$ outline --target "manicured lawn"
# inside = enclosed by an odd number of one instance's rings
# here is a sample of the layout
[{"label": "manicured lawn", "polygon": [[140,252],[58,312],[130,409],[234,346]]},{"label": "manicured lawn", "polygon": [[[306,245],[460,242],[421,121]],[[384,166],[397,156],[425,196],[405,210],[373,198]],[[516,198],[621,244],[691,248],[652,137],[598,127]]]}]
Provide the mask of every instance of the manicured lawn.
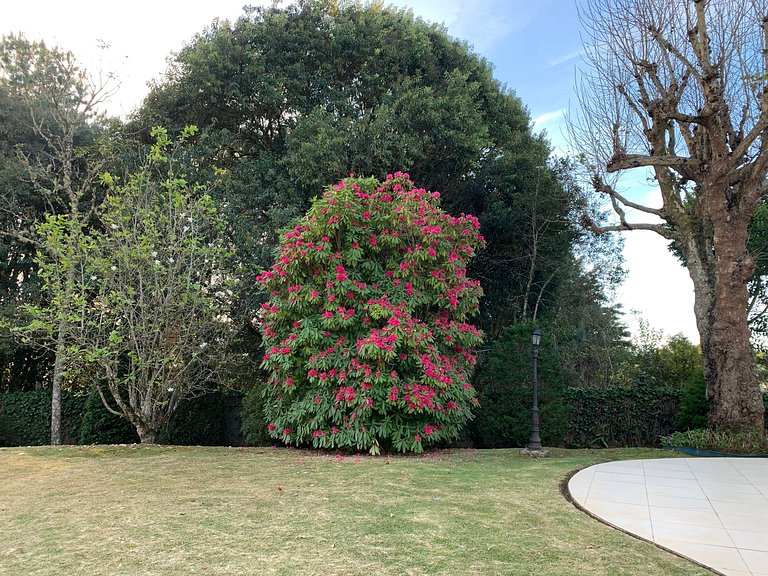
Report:
[{"label": "manicured lawn", "polygon": [[412,457],[339,457],[289,449],[141,447],[0,448],[0,575],[270,575],[588,575],[702,575],[710,572],[595,521],[573,507],[559,491],[569,472],[598,462],[621,458],[660,457],[668,454],[652,450],[555,450],[549,459],[532,460],[515,451],[450,451]]}]

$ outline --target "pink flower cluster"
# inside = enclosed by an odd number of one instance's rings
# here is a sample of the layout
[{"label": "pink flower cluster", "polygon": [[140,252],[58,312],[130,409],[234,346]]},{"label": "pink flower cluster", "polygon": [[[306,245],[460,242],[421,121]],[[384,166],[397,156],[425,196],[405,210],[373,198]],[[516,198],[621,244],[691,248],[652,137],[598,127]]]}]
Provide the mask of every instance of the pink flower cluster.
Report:
[{"label": "pink flower cluster", "polygon": [[439,209],[439,194],[414,187],[407,173],[395,172],[382,183],[351,177],[328,189],[303,220],[281,236],[280,252],[273,266],[256,277],[270,298],[261,308],[258,319],[265,346],[262,367],[270,373],[268,429],[273,437],[322,447],[371,446],[383,426],[393,426],[393,414],[409,414],[406,421],[386,433],[398,450],[420,449],[420,445],[452,437],[467,418],[475,397],[469,378],[476,358],[471,349],[481,341],[482,334],[465,319],[476,310],[481,293],[478,282],[466,278],[466,263],[483,244],[477,219],[465,215],[455,218]]}]

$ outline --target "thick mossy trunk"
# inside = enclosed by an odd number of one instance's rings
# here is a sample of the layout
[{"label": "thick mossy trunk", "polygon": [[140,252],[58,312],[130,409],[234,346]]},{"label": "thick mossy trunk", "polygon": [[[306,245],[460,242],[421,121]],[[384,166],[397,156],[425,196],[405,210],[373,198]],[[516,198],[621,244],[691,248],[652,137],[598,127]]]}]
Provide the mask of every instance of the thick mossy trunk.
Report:
[{"label": "thick mossy trunk", "polygon": [[148,427],[143,425],[136,425],[136,430],[140,439],[140,444],[156,444],[157,440],[158,430],[153,428]]},{"label": "thick mossy trunk", "polygon": [[750,337],[747,320],[748,293],[747,283],[752,274],[753,262],[746,249],[746,227],[734,226],[731,218],[723,217],[722,221],[712,221],[713,234],[706,240],[706,234],[692,240],[686,255],[689,271],[695,287],[695,312],[701,343],[704,373],[707,384],[707,396],[710,408],[708,422],[710,428],[740,431],[764,431],[764,407],[756,375],[753,368],[749,341]]}]

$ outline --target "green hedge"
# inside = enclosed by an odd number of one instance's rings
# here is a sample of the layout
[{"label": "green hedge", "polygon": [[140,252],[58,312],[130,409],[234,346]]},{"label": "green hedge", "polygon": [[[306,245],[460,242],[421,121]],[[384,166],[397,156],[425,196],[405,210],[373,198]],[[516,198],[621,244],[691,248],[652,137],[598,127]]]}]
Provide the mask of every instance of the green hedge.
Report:
[{"label": "green hedge", "polygon": [[592,388],[569,388],[566,395],[570,416],[568,430],[564,440],[564,446],[572,448],[660,446],[660,436],[671,433],[675,428],[675,422],[681,395],[680,390],[657,387],[640,383],[634,387]]},{"label": "green hedge", "polygon": [[[577,448],[627,446],[660,446],[659,436],[674,431],[680,396],[680,391],[640,383],[636,386],[604,388],[571,388],[566,386],[558,355],[544,338],[538,355],[540,434],[544,445]],[[480,406],[468,430],[469,440],[477,448],[521,447],[526,445],[530,436],[532,395],[531,376],[531,341],[532,325],[524,324],[506,328],[494,342],[475,378]],[[691,389],[688,408],[693,413],[701,408],[695,401],[696,391]]]},{"label": "green hedge", "polygon": [[94,390],[88,397],[85,407],[79,439],[80,444],[122,444],[139,443],[139,438],[134,427],[129,421],[110,412],[105,408],[98,392]]},{"label": "green hedge", "polygon": [[238,392],[215,392],[207,395],[183,401],[161,431],[159,437],[159,442],[164,444],[185,445],[242,445],[241,425],[239,417],[242,406],[242,394]]},{"label": "green hedge", "polygon": [[[240,414],[242,403],[242,394],[235,392],[226,394],[218,392],[182,402],[167,424],[160,432],[159,439],[160,443],[183,445],[242,445]],[[135,443],[139,440],[134,428],[129,422],[107,411],[96,392],[86,395],[65,392],[62,397],[62,439],[65,444],[112,444]],[[45,445],[50,444],[50,415],[51,397],[48,391],[0,393],[0,446]]]},{"label": "green hedge", "polygon": [[[51,396],[50,391],[40,390],[25,392],[13,392],[0,394],[0,446],[46,445],[50,443],[50,426]],[[62,398],[62,442],[74,445],[78,440],[87,396],[63,391]]]},{"label": "green hedge", "polygon": [[242,429],[244,436],[245,445],[250,446],[266,446],[274,444],[274,441],[268,436],[266,419],[264,415],[263,383],[255,385],[247,391],[242,400]]},{"label": "green hedge", "polygon": [[709,404],[706,397],[706,385],[703,374],[703,368],[699,367],[683,384],[681,394],[680,404],[675,424],[676,430],[688,430],[706,428]]}]

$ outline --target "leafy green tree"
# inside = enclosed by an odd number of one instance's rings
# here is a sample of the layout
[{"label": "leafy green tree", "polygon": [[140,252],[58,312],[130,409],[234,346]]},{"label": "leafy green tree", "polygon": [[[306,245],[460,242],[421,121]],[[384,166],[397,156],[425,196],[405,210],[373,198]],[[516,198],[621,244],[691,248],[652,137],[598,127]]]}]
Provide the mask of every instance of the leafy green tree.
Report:
[{"label": "leafy green tree", "polygon": [[748,250],[755,260],[755,271],[748,285],[749,300],[748,317],[753,346],[761,350],[766,350],[768,343],[768,197],[763,197],[750,223],[748,243]]},{"label": "leafy green tree", "polygon": [[701,371],[701,351],[699,346],[693,344],[682,334],[672,336],[663,346],[655,347],[649,350],[640,350],[635,361],[640,365],[645,375],[651,378],[659,385],[674,387],[680,387],[697,373]]},{"label": "leafy green tree", "polygon": [[[41,219],[41,207],[49,214],[66,214],[68,224],[60,229],[60,241],[67,246],[55,246],[52,258],[75,262],[66,255],[74,253],[79,234],[88,223],[98,200],[97,173],[104,167],[105,141],[94,137],[103,131],[97,128],[104,122],[98,108],[111,93],[110,84],[96,83],[77,63],[72,53],[48,47],[42,42],[30,42],[22,36],[11,35],[0,39],[0,96],[10,103],[6,126],[12,127],[17,135],[27,137],[14,142],[15,163],[4,149],[2,172],[23,183],[14,185],[13,180],[0,180],[7,192],[2,201],[4,250],[8,252],[8,260],[3,260],[12,276],[4,281],[4,303],[15,310],[21,299],[26,300],[23,289],[34,268],[28,258],[39,241],[30,232]],[[52,445],[61,443],[61,390],[65,372],[68,319],[62,315],[57,328],[57,345],[53,350],[51,436]],[[67,272],[66,282],[72,282],[77,272],[74,268]],[[19,112],[26,118],[19,122]]]},{"label": "leafy green tree", "polygon": [[382,183],[374,179],[348,178],[334,186],[282,235],[276,263],[258,277],[270,297],[261,310],[265,352],[262,367],[270,374],[265,390],[265,412],[271,437],[287,442],[324,448],[337,447],[378,452],[382,449],[419,452],[426,446],[456,438],[476,402],[470,380],[475,360],[473,349],[483,340],[480,332],[466,320],[477,311],[481,292],[478,282],[467,278],[467,264],[484,244],[477,219],[471,216],[452,217],[440,208],[438,193],[414,187],[407,174],[397,172]]},{"label": "leafy green tree", "polygon": [[[100,177],[111,190],[97,212],[100,230],[84,230],[81,223],[67,215],[49,217],[39,228],[45,243],[37,261],[46,296],[46,305],[27,307],[33,321],[22,330],[30,336],[38,334],[58,347],[58,328],[64,318],[67,324],[66,354],[72,373],[85,368],[96,379],[98,392],[106,408],[132,423],[143,443],[155,443],[158,432],[182,400],[206,391],[216,382],[216,370],[224,358],[232,331],[229,305],[232,297],[231,275],[226,267],[231,256],[225,240],[225,227],[210,196],[175,171],[172,144],[163,128],[152,131],[156,140],[143,167],[122,184],[107,172]],[[177,145],[194,135],[195,128],[185,129]]]},{"label": "leafy green tree", "polygon": [[[493,78],[491,66],[462,43],[450,38],[444,29],[414,18],[411,12],[370,4],[304,0],[287,7],[253,8],[235,22],[216,21],[178,52],[164,78],[155,85],[131,123],[137,131],[159,124],[179,127],[192,121],[203,128],[198,164],[214,163],[222,177],[213,192],[220,198],[243,259],[245,278],[271,262],[278,230],[305,211],[327,182],[336,181],[350,172],[365,175],[384,174],[393,167],[405,169],[427,189],[441,190],[447,212],[477,214],[489,248],[472,263],[471,274],[481,280],[485,293],[478,322],[494,338],[506,324],[540,314],[551,302],[562,282],[561,262],[572,258],[572,244],[582,239],[569,218],[579,197],[560,163],[548,163],[549,147],[544,137],[531,134],[529,115],[516,95]],[[243,296],[259,301],[256,293],[251,291]]]},{"label": "leafy green tree", "polygon": [[585,273],[577,262],[571,263],[566,262],[562,265],[570,272],[542,320],[542,328],[547,336],[548,345],[556,352],[564,380],[571,387],[600,387],[615,384],[626,371],[627,363],[633,364],[633,356],[627,330],[623,323],[620,305],[611,304],[605,294],[603,285],[596,273]]}]

